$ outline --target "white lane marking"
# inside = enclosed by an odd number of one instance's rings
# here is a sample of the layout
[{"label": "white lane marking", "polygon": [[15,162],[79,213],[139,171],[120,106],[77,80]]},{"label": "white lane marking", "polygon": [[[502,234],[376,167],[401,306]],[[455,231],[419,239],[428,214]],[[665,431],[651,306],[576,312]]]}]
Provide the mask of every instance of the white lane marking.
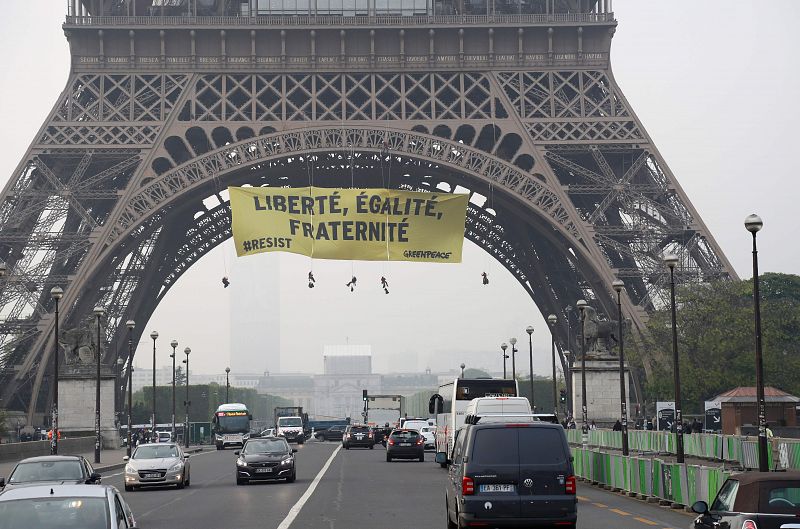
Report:
[{"label": "white lane marking", "polygon": [[291,525],[305,504],[313,493],[319,483],[330,466],[335,457],[342,447],[340,443],[325,463],[325,464],[318,473],[311,484],[302,496],[290,510],[285,519],[280,524],[276,529],[288,529]]}]

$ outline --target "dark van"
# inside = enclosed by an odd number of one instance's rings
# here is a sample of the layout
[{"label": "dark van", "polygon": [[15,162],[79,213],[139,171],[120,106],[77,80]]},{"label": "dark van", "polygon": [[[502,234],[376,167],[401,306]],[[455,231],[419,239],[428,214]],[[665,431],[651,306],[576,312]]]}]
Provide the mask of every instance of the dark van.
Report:
[{"label": "dark van", "polygon": [[446,492],[447,526],[453,529],[474,526],[509,527],[575,527],[577,519],[576,479],[573,471],[572,460],[564,431],[560,425],[538,422],[520,424],[497,423],[469,425],[459,430],[451,456],[446,462],[450,465]]}]

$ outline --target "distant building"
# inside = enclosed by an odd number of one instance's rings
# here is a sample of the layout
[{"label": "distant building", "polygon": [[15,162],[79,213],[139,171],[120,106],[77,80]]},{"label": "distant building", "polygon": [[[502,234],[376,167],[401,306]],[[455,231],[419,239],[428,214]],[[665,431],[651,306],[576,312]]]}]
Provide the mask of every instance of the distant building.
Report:
[{"label": "distant building", "polygon": [[[709,400],[721,402],[722,433],[729,435],[739,434],[741,427],[751,425],[758,426],[758,410],[755,387],[736,387]],[[766,419],[771,427],[796,427],[796,407],[800,402],[799,398],[776,388],[765,386]]]},{"label": "distant building", "polygon": [[324,375],[331,375],[372,374],[372,359],[371,346],[367,345],[324,345],[323,355]]}]

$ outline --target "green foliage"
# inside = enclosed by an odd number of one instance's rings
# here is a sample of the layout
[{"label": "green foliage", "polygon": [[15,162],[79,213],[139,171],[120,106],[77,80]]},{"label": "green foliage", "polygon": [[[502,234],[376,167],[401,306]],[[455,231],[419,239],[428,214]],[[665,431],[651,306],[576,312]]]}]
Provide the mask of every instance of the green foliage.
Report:
[{"label": "green foliage", "polygon": [[7,436],[9,434],[8,427],[6,423],[7,419],[7,414],[4,409],[0,409],[0,438]]},{"label": "green foliage", "polygon": [[[555,408],[553,398],[553,385],[552,378],[546,379],[534,377],[534,389],[533,387],[534,397],[532,405],[535,409],[535,413],[553,413]],[[530,401],[530,378],[518,378],[519,396],[528,398]],[[557,383],[556,396],[558,400],[558,390],[564,386]],[[559,408],[559,416],[562,412]]]},{"label": "green foliage", "polygon": [[[735,282],[729,281],[679,289],[677,293],[677,319],[682,399],[685,413],[702,413],[704,401],[734,387],[755,385],[755,346],[753,292],[752,280]],[[775,387],[800,396],[800,378],[795,375],[800,367],[800,288],[800,276],[769,273],[760,276],[763,355],[766,385]],[[654,313],[648,323],[649,341],[645,346],[660,353],[654,356],[661,359],[645,387],[648,401],[673,399],[672,341],[670,313],[667,309]]]},{"label": "green foliage", "polygon": [[475,368],[467,368],[464,370],[464,374],[463,378],[469,379],[482,378],[492,378],[490,374],[483,370]]}]

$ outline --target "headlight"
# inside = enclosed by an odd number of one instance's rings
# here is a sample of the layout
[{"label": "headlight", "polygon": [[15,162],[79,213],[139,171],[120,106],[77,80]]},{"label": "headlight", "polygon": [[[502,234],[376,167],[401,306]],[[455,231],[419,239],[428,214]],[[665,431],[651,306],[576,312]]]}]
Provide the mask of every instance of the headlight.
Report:
[{"label": "headlight", "polygon": [[245,440],[249,439],[250,435],[249,433],[245,433],[247,434],[243,434],[242,438]]},{"label": "headlight", "polygon": [[281,461],[281,464],[286,465],[288,465],[292,463],[293,462],[293,458],[292,456],[288,456]]},{"label": "headlight", "polygon": [[183,467],[183,463],[181,462],[177,462],[169,468],[169,472],[175,472],[180,471]]},{"label": "headlight", "polygon": [[225,438],[221,435],[215,434],[215,439],[218,440],[222,440]]},{"label": "headlight", "polygon": [[132,465],[128,464],[127,466],[126,464],[125,471],[126,473],[135,474],[138,472],[136,470]]},{"label": "headlight", "polygon": [[236,460],[237,467],[238,466],[242,467],[247,465],[246,461],[240,458]]}]

